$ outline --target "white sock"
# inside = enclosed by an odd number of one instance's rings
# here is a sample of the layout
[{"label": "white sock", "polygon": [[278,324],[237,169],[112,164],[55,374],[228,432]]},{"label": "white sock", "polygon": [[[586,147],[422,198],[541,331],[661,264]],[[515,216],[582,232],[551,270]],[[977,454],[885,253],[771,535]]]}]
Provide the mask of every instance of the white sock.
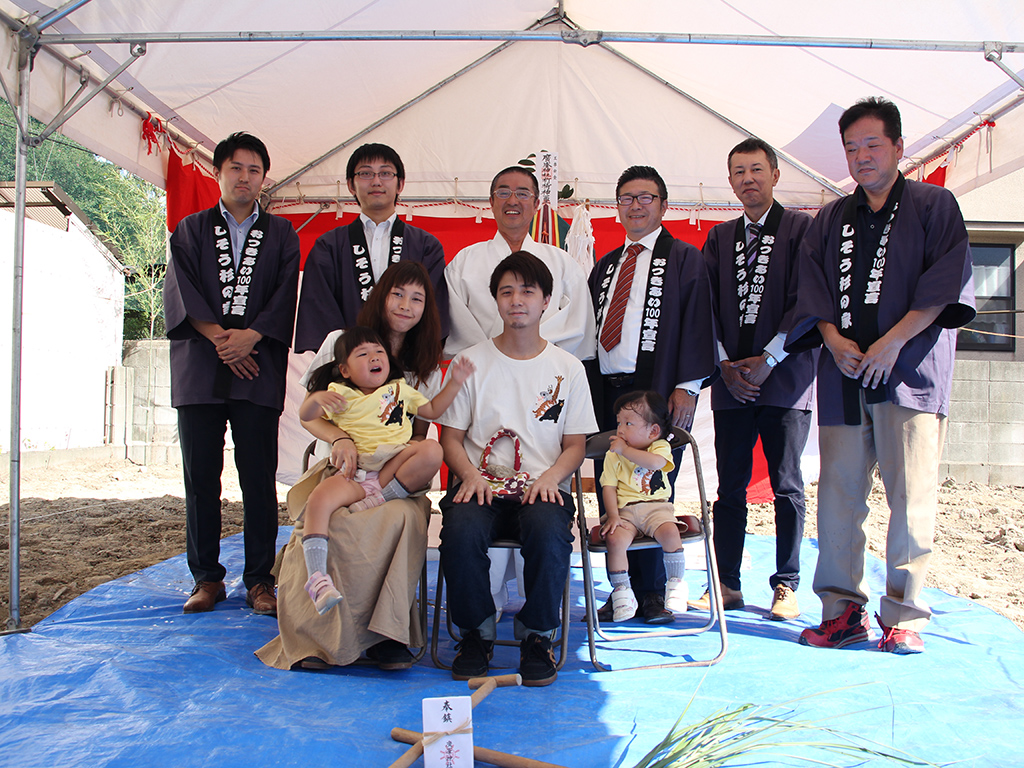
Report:
[{"label": "white sock", "polygon": [[685,551],[681,549],[675,552],[664,552],[664,560],[667,576],[670,578],[675,578],[684,579],[685,575]]},{"label": "white sock", "polygon": [[619,586],[624,586],[628,588],[631,586],[628,571],[609,571],[608,575],[614,591],[614,589]]},{"label": "white sock", "polygon": [[394,477],[387,485],[382,488],[381,494],[386,501],[408,498],[410,492]]},{"label": "white sock", "polygon": [[307,570],[307,576],[311,576],[313,573],[318,572],[326,574],[327,568],[328,541],[327,536],[311,534],[303,537],[302,544]]}]

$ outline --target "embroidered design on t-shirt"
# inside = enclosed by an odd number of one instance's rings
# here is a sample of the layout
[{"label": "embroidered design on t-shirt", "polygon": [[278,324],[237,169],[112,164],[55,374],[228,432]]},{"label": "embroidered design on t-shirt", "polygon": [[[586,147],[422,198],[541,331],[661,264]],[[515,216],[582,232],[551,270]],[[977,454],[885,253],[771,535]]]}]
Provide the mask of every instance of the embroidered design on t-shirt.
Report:
[{"label": "embroidered design on t-shirt", "polygon": [[560,376],[556,376],[556,384],[550,385],[539,393],[538,400],[538,404],[533,411],[534,416],[540,421],[551,421],[557,423],[564,406],[564,399],[559,399],[560,386],[565,377]]}]

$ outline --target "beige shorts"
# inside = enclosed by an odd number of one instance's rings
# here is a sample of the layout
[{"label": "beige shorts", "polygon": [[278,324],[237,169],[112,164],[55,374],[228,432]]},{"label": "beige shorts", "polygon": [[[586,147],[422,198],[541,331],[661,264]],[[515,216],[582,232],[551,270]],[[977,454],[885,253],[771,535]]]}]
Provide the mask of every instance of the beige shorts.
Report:
[{"label": "beige shorts", "polygon": [[[636,502],[620,509],[619,514],[621,519],[631,524],[643,535],[653,538],[657,528],[666,523],[676,524],[676,512],[673,503],[666,501],[653,501],[649,502]],[[601,523],[606,522],[606,515],[601,517]]]}]

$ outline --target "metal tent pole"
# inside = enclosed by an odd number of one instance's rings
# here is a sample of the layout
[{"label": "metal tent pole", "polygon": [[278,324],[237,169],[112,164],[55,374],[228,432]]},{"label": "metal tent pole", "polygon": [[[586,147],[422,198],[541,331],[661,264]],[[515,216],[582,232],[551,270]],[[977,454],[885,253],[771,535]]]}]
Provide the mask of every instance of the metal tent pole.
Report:
[{"label": "metal tent pole", "polygon": [[34,25],[36,30],[40,31],[62,19],[79,8],[92,0],[72,0],[60,7],[53,10],[44,16]]},{"label": "metal tent pole", "polygon": [[9,574],[10,580],[9,616],[6,629],[13,631],[21,631],[20,596],[20,434],[22,339],[22,305],[27,166],[29,114],[29,89],[32,52],[23,40],[19,54],[18,112],[17,128],[15,206],[15,228],[13,262],[12,305],[11,419],[10,460]]},{"label": "metal tent pole", "polygon": [[118,32],[47,34],[43,42],[47,44],[68,44],[82,46],[115,43],[200,43],[331,42],[432,41],[436,42],[473,41],[515,42],[519,41],[558,42],[586,46],[598,43],[636,43],[854,49],[908,50],[942,52],[971,52],[984,54],[991,46],[998,46],[1002,52],[1018,52],[1024,49],[1023,41],[915,40],[910,39],[769,35],[741,35],[590,30],[581,28],[551,31],[532,28],[525,30],[305,30],[296,31],[246,30],[207,32]]}]

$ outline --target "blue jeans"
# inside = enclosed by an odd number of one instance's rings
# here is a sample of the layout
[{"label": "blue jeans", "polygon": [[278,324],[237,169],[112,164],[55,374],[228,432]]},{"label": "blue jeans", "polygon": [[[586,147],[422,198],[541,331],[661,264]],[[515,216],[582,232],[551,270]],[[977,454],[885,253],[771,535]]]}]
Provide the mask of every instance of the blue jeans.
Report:
[{"label": "blue jeans", "polygon": [[476,499],[456,504],[452,500],[458,488],[451,488],[440,504],[442,522],[440,550],[441,562],[448,585],[448,607],[454,624],[464,631],[481,627],[496,614],[490,590],[488,548],[496,538],[520,540],[524,566],[526,602],[517,617],[517,625],[526,630],[543,634],[553,632],[560,624],[559,607],[568,573],[573,538],[571,531],[574,510],[571,495],[561,492],[562,504],[538,501],[532,504],[494,499],[491,504],[478,504]]}]

